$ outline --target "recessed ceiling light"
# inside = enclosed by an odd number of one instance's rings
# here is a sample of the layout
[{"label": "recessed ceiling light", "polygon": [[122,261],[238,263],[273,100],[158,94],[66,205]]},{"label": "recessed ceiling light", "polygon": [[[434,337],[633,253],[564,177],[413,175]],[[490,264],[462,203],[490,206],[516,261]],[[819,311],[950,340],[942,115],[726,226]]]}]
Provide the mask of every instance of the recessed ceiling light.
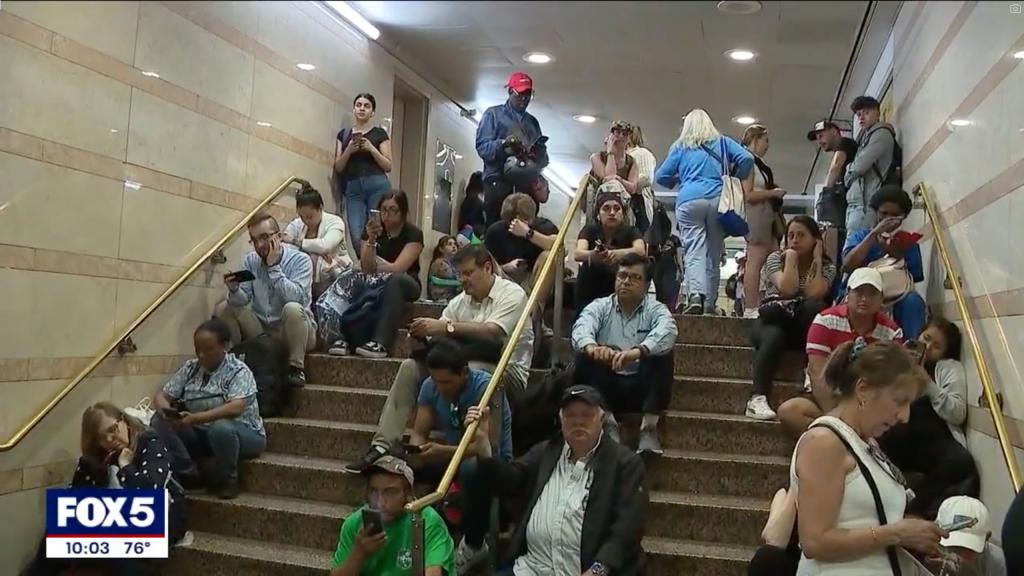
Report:
[{"label": "recessed ceiling light", "polygon": [[717,9],[723,13],[741,15],[747,15],[759,12],[762,8],[762,4],[760,1],[746,0],[722,0],[717,3]]},{"label": "recessed ceiling light", "polygon": [[268,122],[262,121],[257,121],[256,124],[257,126],[266,127],[272,127],[272,124]]},{"label": "recessed ceiling light", "polygon": [[110,131],[110,133],[115,134],[119,132],[119,130],[117,129],[111,128]]},{"label": "recessed ceiling light", "polygon": [[596,122],[597,119],[598,118],[592,115],[582,114],[577,115],[573,115],[573,119],[579,122],[588,124]]},{"label": "recessed ceiling light", "polygon": [[547,64],[553,61],[554,59],[551,55],[543,52],[529,52],[523,56],[523,60],[529,63],[536,64]]},{"label": "recessed ceiling light", "polygon": [[158,73],[150,71],[142,71],[141,73],[143,76],[160,79],[160,75]]},{"label": "recessed ceiling light", "polygon": [[1024,50],[1013,53],[1013,58],[1018,59],[1024,60]]},{"label": "recessed ceiling light", "polygon": [[308,63],[297,63],[296,67],[304,71],[312,71],[316,69],[316,66],[312,64]]},{"label": "recessed ceiling light", "polygon": [[954,127],[964,127],[969,126],[973,124],[973,122],[967,119],[959,118],[950,120],[950,125]]},{"label": "recessed ceiling light", "polygon": [[757,119],[751,116],[747,115],[741,115],[733,118],[733,121],[739,124],[744,125],[749,125],[757,122]]},{"label": "recessed ceiling light", "polygon": [[737,48],[738,49],[732,49],[724,53],[726,56],[735,61],[750,61],[756,57],[756,53],[750,50]]}]

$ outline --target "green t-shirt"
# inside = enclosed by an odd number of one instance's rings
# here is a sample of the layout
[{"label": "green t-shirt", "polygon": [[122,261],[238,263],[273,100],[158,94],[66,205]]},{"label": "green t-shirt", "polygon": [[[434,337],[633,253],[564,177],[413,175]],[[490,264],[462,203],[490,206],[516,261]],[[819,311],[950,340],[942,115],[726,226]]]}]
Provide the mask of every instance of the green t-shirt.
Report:
[{"label": "green t-shirt", "polygon": [[[402,518],[385,526],[386,540],[384,547],[372,556],[364,563],[360,574],[364,576],[407,576],[412,574],[412,555],[411,550],[412,516],[406,513]],[[425,567],[441,566],[447,576],[456,576],[455,565],[454,543],[443,520],[433,508],[427,507],[422,512],[424,521]],[[355,547],[357,537],[362,528],[362,507],[346,518],[341,528],[338,545],[332,564],[332,569],[341,566]]]}]

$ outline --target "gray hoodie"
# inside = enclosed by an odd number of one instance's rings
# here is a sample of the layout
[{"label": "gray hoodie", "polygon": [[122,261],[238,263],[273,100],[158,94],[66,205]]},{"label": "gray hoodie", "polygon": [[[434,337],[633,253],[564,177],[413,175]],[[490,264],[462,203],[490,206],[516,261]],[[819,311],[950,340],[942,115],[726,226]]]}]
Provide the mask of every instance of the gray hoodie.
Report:
[{"label": "gray hoodie", "polygon": [[[860,135],[858,139],[858,151],[854,159],[848,166],[845,178],[847,189],[847,202],[849,206],[858,206],[867,211],[871,198],[881,187],[882,183],[879,174],[886,174],[892,162],[895,143],[893,135],[895,131],[891,124],[879,122]],[[877,171],[871,167],[876,166]]]}]

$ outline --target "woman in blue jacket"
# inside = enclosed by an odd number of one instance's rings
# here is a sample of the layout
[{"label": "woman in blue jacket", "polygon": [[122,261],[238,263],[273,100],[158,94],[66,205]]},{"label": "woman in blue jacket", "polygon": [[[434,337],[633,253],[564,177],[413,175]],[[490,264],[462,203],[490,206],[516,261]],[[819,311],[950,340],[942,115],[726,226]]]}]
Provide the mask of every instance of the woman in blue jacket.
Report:
[{"label": "woman in blue jacket", "polygon": [[687,296],[685,314],[715,313],[720,280],[720,266],[724,235],[718,220],[718,205],[722,187],[723,160],[730,168],[730,174],[743,181],[744,194],[748,193],[751,183],[746,179],[754,163],[753,155],[734,140],[719,133],[706,112],[701,109],[695,109],[686,115],[679,139],[672,146],[665,161],[656,172],[655,178],[658,184],[678,190],[675,207],[680,237],[685,252],[683,282],[684,292]]}]

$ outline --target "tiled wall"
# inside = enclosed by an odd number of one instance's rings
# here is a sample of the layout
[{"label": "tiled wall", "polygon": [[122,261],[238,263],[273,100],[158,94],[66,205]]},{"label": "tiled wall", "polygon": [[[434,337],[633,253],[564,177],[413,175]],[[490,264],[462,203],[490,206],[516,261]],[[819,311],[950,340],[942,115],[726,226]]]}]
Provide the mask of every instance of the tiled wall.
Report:
[{"label": "tiled wall", "polygon": [[[3,2],[0,8],[0,258],[0,399],[0,441],[11,435],[194,260],[285,178],[293,174],[308,179],[327,196],[335,132],[349,117],[352,95],[366,90],[378,96],[378,121],[390,116],[396,75],[430,100],[423,183],[409,194],[425,194],[422,214],[431,214],[435,139],[446,141],[466,157],[456,168],[455,182],[464,183],[474,166],[474,129],[435,87],[356,32],[327,17],[315,4],[300,2]],[[191,332],[225,293],[219,276],[238,262],[249,245],[242,238],[229,245],[227,265],[206,265],[132,336],[140,350],[125,359],[106,362],[11,452],[0,454],[0,507],[7,522],[0,523],[0,566],[22,566],[42,532],[43,487],[67,480],[78,452],[79,415],[85,405],[103,399],[127,405],[152,392],[192,351]],[[273,209],[279,219],[292,218],[291,200],[283,197]],[[297,70],[299,61],[317,64],[315,72]]]},{"label": "tiled wall", "polygon": [[[904,152],[905,179],[908,190],[921,181],[927,183],[938,206],[945,239],[962,274],[971,316],[980,333],[983,351],[1005,403],[1004,409],[1017,445],[1017,459],[1024,460],[1024,380],[1018,358],[1024,343],[1024,229],[1020,224],[1024,216],[1024,60],[1012,57],[1024,49],[1024,15],[1011,13],[1009,2],[905,2],[896,24],[893,91],[897,123]],[[987,410],[972,409],[970,447],[982,468],[984,498],[1000,522],[1012,495],[1007,470]],[[977,404],[981,385],[969,348],[965,347],[965,359],[971,383],[970,402]],[[948,317],[957,318],[951,290],[929,289],[933,303],[943,304]],[[949,123],[955,118],[971,121],[969,126],[955,127]]]}]

